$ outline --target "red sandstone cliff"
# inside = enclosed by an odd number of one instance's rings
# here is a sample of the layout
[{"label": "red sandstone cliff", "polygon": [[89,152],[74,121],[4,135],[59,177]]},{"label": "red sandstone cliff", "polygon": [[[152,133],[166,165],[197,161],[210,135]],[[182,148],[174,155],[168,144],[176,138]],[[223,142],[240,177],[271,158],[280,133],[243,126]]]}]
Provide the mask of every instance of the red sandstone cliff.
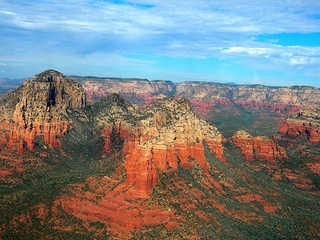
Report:
[{"label": "red sandstone cliff", "polygon": [[284,148],[273,142],[274,141],[265,136],[260,136],[254,137],[248,133],[242,130],[236,132],[232,138],[232,140],[236,147],[240,148],[243,155],[248,161],[252,161],[257,158],[258,159],[264,160],[275,163],[276,159],[287,158],[286,152]]},{"label": "red sandstone cliff", "polygon": [[135,102],[144,107],[148,106],[153,100],[170,95],[174,92],[175,87],[173,83],[169,81],[160,80],[154,81],[149,81],[145,79],[129,79],[99,78],[101,79],[94,78],[94,79],[87,77],[71,77],[75,80],[81,82],[90,102],[94,102],[101,98],[114,93],[120,94]]},{"label": "red sandstone cliff", "polygon": [[304,110],[297,113],[289,116],[284,120],[283,120],[279,126],[279,133],[283,135],[287,135],[291,137],[296,137],[300,135],[303,135],[308,137],[308,143],[310,144],[314,144],[319,142],[320,140],[320,108],[316,108],[318,109],[314,109]]},{"label": "red sandstone cliff", "polygon": [[67,113],[69,109],[76,109],[83,108],[86,104],[86,99],[85,94],[81,86],[72,80],[67,78],[57,71],[51,70],[47,70],[26,81],[23,85],[3,99],[0,104],[0,109],[3,114],[0,118],[0,127],[1,139],[0,144],[4,144],[10,147],[17,147],[17,151],[20,153],[26,148],[33,151],[35,147],[35,136],[42,136],[44,141],[50,147],[59,147],[60,145],[58,138],[64,135],[72,127],[73,123],[68,117]]},{"label": "red sandstone cliff", "polygon": [[[147,117],[137,124],[137,133],[134,134],[138,136],[136,144],[128,143],[135,146],[126,157],[126,165],[127,173],[126,184],[133,186],[133,189],[138,191],[142,196],[150,194],[153,186],[158,184],[157,171],[178,171],[178,166],[185,168],[190,168],[194,167],[190,160],[195,159],[207,174],[210,168],[204,154],[204,142],[208,145],[212,152],[222,161],[224,161],[223,154],[222,137],[215,127],[206,123],[198,118],[191,110],[191,104],[185,99],[177,100],[173,98],[165,98],[154,102],[143,112]],[[126,148],[126,141],[123,147]]]},{"label": "red sandstone cliff", "polygon": [[229,104],[234,103],[239,106],[252,109],[261,109],[277,113],[292,113],[307,108],[313,108],[319,106],[320,100],[320,90],[316,88],[312,87],[295,86],[291,87],[269,87],[261,85],[233,85],[208,82],[183,82],[175,84],[169,81],[149,81],[145,79],[113,79],[101,78],[79,77],[72,77],[83,84],[84,88],[88,95],[89,101],[95,101],[102,97],[112,93],[118,93],[126,97],[140,106],[146,107],[153,100],[167,96],[173,95],[179,98],[185,97],[189,99],[191,103],[195,105],[195,110],[199,108],[198,114],[201,114],[201,107],[205,111],[213,106],[217,104]]},{"label": "red sandstone cliff", "polygon": [[103,125],[102,135],[105,140],[104,150],[108,153],[113,150],[115,146],[122,144],[121,152],[125,159],[125,168],[127,172],[125,183],[137,197],[148,197],[152,191],[153,187],[159,183],[158,176],[158,172],[178,171],[178,166],[185,168],[192,168],[193,165],[190,160],[195,159],[207,174],[210,167],[205,157],[204,150],[204,144],[207,144],[216,157],[224,162],[222,142],[222,136],[215,127],[198,118],[191,110],[191,104],[185,99],[177,100],[171,97],[157,100],[144,110],[140,112],[132,105],[123,99],[118,95],[111,95],[111,99],[113,103],[108,103],[110,111],[103,114],[98,114],[96,118],[101,126]]}]

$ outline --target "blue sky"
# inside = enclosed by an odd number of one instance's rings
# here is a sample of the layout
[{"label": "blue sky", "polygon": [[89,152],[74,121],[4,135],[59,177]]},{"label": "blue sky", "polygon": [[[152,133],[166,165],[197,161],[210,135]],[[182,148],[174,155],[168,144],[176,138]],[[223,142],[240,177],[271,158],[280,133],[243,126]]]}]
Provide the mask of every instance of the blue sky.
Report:
[{"label": "blue sky", "polygon": [[29,77],[49,68],[53,68],[67,75],[91,75],[103,77],[131,77],[170,80],[174,82],[187,81],[234,82],[241,84],[260,84],[276,86],[283,85],[307,85],[320,87],[320,1],[310,0],[189,0],[180,1],[162,0],[109,0],[0,0],[0,77],[15,78]]}]

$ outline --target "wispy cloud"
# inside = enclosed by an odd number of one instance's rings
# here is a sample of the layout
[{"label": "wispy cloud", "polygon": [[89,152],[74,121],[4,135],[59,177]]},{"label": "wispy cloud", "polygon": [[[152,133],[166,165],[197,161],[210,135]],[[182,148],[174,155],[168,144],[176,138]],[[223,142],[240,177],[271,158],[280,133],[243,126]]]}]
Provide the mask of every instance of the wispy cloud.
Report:
[{"label": "wispy cloud", "polygon": [[[320,68],[319,58],[320,54],[320,46],[307,46],[297,44],[293,46],[283,46],[276,38],[269,41],[260,41],[259,35],[270,35],[287,33],[304,34],[309,38],[314,33],[319,33],[320,19],[320,1],[281,0],[264,0],[260,1],[250,0],[236,0],[214,1],[196,0],[174,1],[152,0],[126,0],[120,1],[92,0],[58,0],[16,1],[2,0],[0,4],[0,36],[2,63],[7,59],[19,59],[21,55],[29,56],[45,54],[61,55],[64,60],[79,58],[87,59],[100,56],[99,61],[105,62],[103,56],[117,55],[123,60],[125,54],[132,53],[150,53],[175,58],[192,58],[201,59],[208,58],[225,59],[257,69],[297,72],[316,77]],[[156,69],[156,61],[153,68]]]},{"label": "wispy cloud", "polygon": [[222,49],[221,52],[224,55],[236,57],[238,61],[242,61],[242,64],[250,64],[250,65],[260,69],[275,70],[285,70],[290,72],[301,71],[306,73],[312,75],[317,73],[320,65],[320,47],[286,46],[272,45],[274,46],[262,47],[230,47]]}]

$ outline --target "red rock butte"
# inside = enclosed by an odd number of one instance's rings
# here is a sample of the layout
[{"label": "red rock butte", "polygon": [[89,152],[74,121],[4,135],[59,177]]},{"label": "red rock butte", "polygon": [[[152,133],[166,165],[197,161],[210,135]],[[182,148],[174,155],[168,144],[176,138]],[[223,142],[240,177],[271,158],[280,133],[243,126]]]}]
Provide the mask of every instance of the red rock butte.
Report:
[{"label": "red rock butte", "polygon": [[294,138],[295,137],[302,135],[303,136],[307,136],[308,138],[308,143],[311,144],[315,144],[319,142],[320,140],[320,108],[316,108],[318,109],[313,109],[303,110],[297,113],[290,115],[285,119],[283,120],[279,126],[279,132],[280,134],[289,136]]},{"label": "red rock butte", "polygon": [[265,136],[260,136],[254,137],[245,131],[243,130],[238,130],[232,138],[234,145],[240,148],[243,155],[249,161],[253,161],[254,159],[258,159],[265,160],[271,162],[276,162],[277,159],[288,158],[285,149],[277,144],[272,140]]},{"label": "red rock butte", "polygon": [[[219,160],[224,161],[222,141],[223,139],[221,133],[213,126],[198,118],[191,109],[191,105],[189,101],[185,99],[178,100],[172,97],[168,97],[155,101],[143,111],[134,123],[117,117],[117,121],[105,125],[102,131],[102,135],[105,139],[105,145],[104,150],[107,152],[111,150],[112,142],[110,137],[113,130],[124,141],[122,151],[123,156],[125,156],[125,167],[127,172],[127,176],[124,184],[130,187],[130,191],[133,191],[137,197],[146,198],[152,193],[153,186],[159,185],[158,175],[158,171],[178,171],[178,167],[189,168],[193,166],[189,159],[195,159],[203,170],[208,173],[210,166],[206,159],[204,152],[204,144],[207,144],[211,151]],[[119,110],[115,107],[111,109],[116,111],[105,116],[116,115]]]},{"label": "red rock butte", "polygon": [[58,137],[62,136],[71,128],[73,124],[67,116],[68,109],[76,109],[85,107],[86,103],[86,96],[81,86],[77,83],[54,70],[48,70],[39,74],[28,80],[20,87],[15,91],[8,95],[6,99],[2,100],[0,107],[2,113],[4,113],[1,117],[0,121],[1,127],[1,144],[5,144],[9,147],[16,147],[18,152],[21,153],[26,148],[33,151],[35,146],[35,136],[42,136],[46,144],[50,147],[59,147],[60,143]]}]

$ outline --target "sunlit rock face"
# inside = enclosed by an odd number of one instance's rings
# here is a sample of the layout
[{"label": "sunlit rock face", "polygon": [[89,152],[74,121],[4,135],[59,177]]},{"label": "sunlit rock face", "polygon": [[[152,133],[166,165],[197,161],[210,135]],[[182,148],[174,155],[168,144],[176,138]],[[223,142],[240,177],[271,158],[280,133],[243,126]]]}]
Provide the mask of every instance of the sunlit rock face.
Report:
[{"label": "sunlit rock face", "polygon": [[310,144],[314,144],[319,142],[320,140],[320,108],[316,108],[318,109],[312,109],[304,110],[294,114],[290,115],[284,120],[283,120],[279,126],[279,133],[285,135],[292,137],[296,137],[300,135],[303,135],[308,137],[308,143]]},{"label": "sunlit rock face", "polygon": [[[225,161],[223,155],[222,136],[215,126],[211,125],[200,119],[192,112],[190,102],[185,99],[178,100],[172,97],[163,98],[155,101],[143,111],[138,112],[135,107],[117,95],[113,95],[109,98],[115,100],[112,104],[108,102],[109,109],[109,113],[105,113],[103,117],[99,117],[101,125],[105,119],[105,124],[102,131],[102,135],[105,139],[104,152],[112,151],[113,147],[122,141],[122,154],[125,158],[125,167],[127,172],[127,176],[124,184],[131,186],[131,190],[139,197],[148,197],[152,191],[154,185],[159,184],[158,177],[158,171],[178,171],[178,166],[185,168],[192,168],[193,165],[190,160],[195,159],[206,173],[211,168],[205,158],[204,147],[205,143],[218,159]],[[109,118],[109,116],[117,116],[114,120]]]},{"label": "sunlit rock face", "polygon": [[232,138],[233,143],[240,148],[243,155],[249,161],[253,161],[254,159],[258,159],[265,160],[271,162],[276,162],[276,159],[287,158],[285,149],[277,144],[272,140],[265,136],[260,136],[254,137],[248,133],[242,130],[236,132]]},{"label": "sunlit rock face", "polygon": [[170,81],[151,81],[144,79],[115,79],[101,78],[79,77],[72,77],[82,83],[85,90],[88,95],[88,99],[93,102],[102,97],[115,93],[121,94],[139,106],[144,107],[148,106],[153,100],[167,96],[174,96],[178,98],[187,98],[191,102],[194,109],[199,116],[206,119],[208,111],[214,106],[218,104],[229,105],[235,104],[242,107],[252,109],[258,109],[276,113],[293,113],[303,109],[315,108],[320,104],[320,90],[317,88],[304,86],[282,87],[271,87],[260,85],[240,85],[224,84],[209,82],[203,82],[199,81],[174,83]]},{"label": "sunlit rock face", "polygon": [[78,109],[86,107],[86,96],[82,87],[77,83],[69,79],[62,74],[54,70],[47,70],[26,81],[22,86],[2,100],[0,106],[2,114],[0,121],[2,136],[0,143],[5,144],[9,147],[16,147],[18,152],[22,152],[26,148],[33,151],[35,147],[35,136],[42,136],[44,141],[50,147],[59,147],[60,145],[58,138],[64,135],[72,127],[73,123],[68,117],[67,111],[73,109]]}]

